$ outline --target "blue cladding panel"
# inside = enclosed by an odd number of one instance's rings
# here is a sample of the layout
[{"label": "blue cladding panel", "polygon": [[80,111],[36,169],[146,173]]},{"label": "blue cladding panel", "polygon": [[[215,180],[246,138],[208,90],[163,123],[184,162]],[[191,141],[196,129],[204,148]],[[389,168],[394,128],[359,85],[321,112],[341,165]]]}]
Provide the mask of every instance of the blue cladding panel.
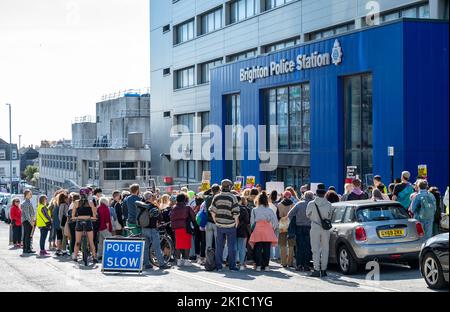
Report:
[{"label": "blue cladding panel", "polygon": [[[390,177],[390,161],[387,155],[387,146],[394,146],[396,175],[404,168],[410,169],[418,164],[420,159],[412,155],[410,139],[407,133],[411,119],[415,120],[418,116],[411,116],[411,107],[417,106],[419,99],[421,103],[430,101],[430,88],[434,90],[432,102],[436,103],[436,109],[428,110],[426,119],[429,127],[440,133],[448,129],[448,121],[443,121],[440,127],[429,121],[448,117],[448,90],[445,86],[448,82],[448,37],[448,23],[401,21],[337,37],[340,42],[344,53],[342,65],[336,66],[329,66],[260,79],[253,83],[240,82],[239,75],[240,69],[257,65],[266,66],[273,61],[278,62],[282,59],[295,60],[298,54],[309,54],[315,51],[320,53],[331,52],[336,38],[321,41],[253,59],[222,66],[211,71],[211,120],[213,124],[223,125],[223,112],[224,94],[241,93],[241,108],[243,125],[256,125],[260,124],[262,99],[261,90],[272,87],[309,81],[311,90],[311,182],[321,182],[343,188],[344,175],[343,106],[342,81],[345,76],[361,73],[371,72],[373,76],[373,106],[374,174],[381,174],[387,183]],[[448,169],[448,133],[440,148],[444,152],[435,152],[430,143],[423,149],[428,156],[426,160],[431,170]],[[259,161],[242,161],[243,175],[257,175],[257,183],[264,182],[264,174],[259,174]],[[218,181],[225,177],[223,164],[219,161],[212,161],[213,180]],[[419,64],[412,57],[404,59],[413,48],[420,55],[427,57]],[[438,67],[437,62],[428,64],[431,53],[439,55],[440,63],[445,66]],[[432,80],[427,77],[440,77],[441,82],[432,87]],[[406,82],[417,94],[410,93],[405,102],[407,91]],[[419,31],[426,32],[417,38],[414,34]],[[449,181],[446,173],[441,181]],[[426,46],[420,42],[422,37],[426,42]],[[414,73],[407,72],[413,66]],[[430,86],[425,88],[423,80]],[[439,165],[445,160],[446,166]],[[404,46],[405,42],[413,47]],[[427,34],[437,32],[432,36]]]}]

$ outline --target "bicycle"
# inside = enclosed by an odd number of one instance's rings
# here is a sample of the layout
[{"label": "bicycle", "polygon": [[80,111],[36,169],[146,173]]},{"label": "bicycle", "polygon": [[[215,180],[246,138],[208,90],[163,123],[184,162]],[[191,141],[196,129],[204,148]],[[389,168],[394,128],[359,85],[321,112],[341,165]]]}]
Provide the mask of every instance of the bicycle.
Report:
[{"label": "bicycle", "polygon": [[86,229],[87,227],[87,222],[90,221],[94,221],[96,220],[91,218],[89,219],[79,219],[75,218],[75,222],[80,222],[83,230],[81,240],[81,246],[80,251],[82,252],[82,256],[83,262],[85,266],[88,266],[89,258],[90,251],[88,238]]},{"label": "bicycle", "polygon": [[[160,237],[160,247],[163,253],[164,262],[162,266],[168,265],[171,260],[175,254],[175,246],[173,240],[167,232],[167,227],[170,226],[171,222],[163,223],[158,226],[159,235]],[[124,227],[125,233],[126,233],[125,238],[144,238],[143,234],[133,234],[133,231],[139,229],[138,227]],[[150,243],[149,249],[150,259],[151,263],[155,266],[159,266],[159,265],[155,251],[154,252]]]}]

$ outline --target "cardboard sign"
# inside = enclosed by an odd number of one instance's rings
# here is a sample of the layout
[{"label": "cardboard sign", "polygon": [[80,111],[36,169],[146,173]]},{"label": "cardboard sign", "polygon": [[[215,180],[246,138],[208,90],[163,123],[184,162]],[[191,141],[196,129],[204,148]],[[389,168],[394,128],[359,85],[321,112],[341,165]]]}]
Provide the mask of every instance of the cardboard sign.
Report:
[{"label": "cardboard sign", "polygon": [[256,180],[255,176],[247,176],[246,183],[246,188],[253,188],[255,186]]},{"label": "cardboard sign", "polygon": [[283,193],[285,189],[285,185],[284,182],[267,182],[266,185],[266,189],[268,194],[270,195],[272,191],[277,191],[277,192],[279,196]]},{"label": "cardboard sign", "polygon": [[203,171],[202,174],[202,181],[211,181],[211,171]]},{"label": "cardboard sign", "polygon": [[241,191],[242,188],[244,184],[244,179],[246,179],[242,176],[238,176],[237,175],[236,180],[234,183],[234,189],[237,191]]},{"label": "cardboard sign", "polygon": [[427,177],[427,165],[419,165],[418,168],[418,177],[426,179]]},{"label": "cardboard sign", "polygon": [[141,239],[129,239],[123,238],[117,239],[113,238],[109,238],[104,241],[102,272],[106,271],[121,272],[142,272],[143,270],[144,256],[145,240]]},{"label": "cardboard sign", "polygon": [[357,173],[358,167],[356,166],[347,166],[347,179],[355,179],[357,177]]}]

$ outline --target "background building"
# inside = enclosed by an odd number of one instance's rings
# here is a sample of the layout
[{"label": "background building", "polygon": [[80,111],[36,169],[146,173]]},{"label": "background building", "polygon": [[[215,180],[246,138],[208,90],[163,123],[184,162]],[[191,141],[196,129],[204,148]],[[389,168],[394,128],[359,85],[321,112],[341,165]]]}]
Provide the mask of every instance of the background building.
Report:
[{"label": "background building", "polygon": [[149,142],[150,130],[150,94],[133,91],[126,91],[103,97],[102,101],[96,104],[96,117],[77,117],[72,125],[72,141],[68,144],[47,145],[40,148],[40,189],[49,195],[59,188],[76,188],[80,186],[93,185],[101,187],[106,193],[114,190],[127,188],[131,183],[139,183],[143,186],[148,185],[151,171],[151,158]]},{"label": "background building", "polygon": [[[210,69],[221,64],[230,63],[253,58],[287,48],[371,26],[373,20],[365,18],[379,9],[380,13],[379,22],[383,23],[404,17],[419,18],[448,19],[449,0],[413,1],[409,0],[351,1],[328,0],[324,1],[310,0],[207,0],[179,0],[177,1],[151,1],[151,85],[152,93],[151,126],[153,174],[159,176],[174,176],[180,183],[186,181],[187,175],[192,182],[201,179],[202,171],[211,169],[211,165],[199,155],[190,154],[189,167],[186,160],[169,159],[163,156],[169,154],[171,144],[178,136],[190,134],[171,130],[172,126],[179,124],[187,126],[190,133],[204,141],[210,137],[208,131],[202,131],[216,111],[211,111],[210,76]],[[284,176],[300,176],[299,182],[309,180],[310,155],[304,155],[299,161],[303,169],[299,172],[286,166]],[[369,2],[379,4],[379,8],[368,6]],[[166,139],[171,134],[171,139]]]},{"label": "background building", "polygon": [[[18,149],[17,144],[10,144],[0,138],[0,188],[10,188],[10,177],[12,176],[13,180],[13,191],[17,192],[17,188],[20,178],[20,163]],[[10,169],[11,151],[12,149],[12,175]]]}]

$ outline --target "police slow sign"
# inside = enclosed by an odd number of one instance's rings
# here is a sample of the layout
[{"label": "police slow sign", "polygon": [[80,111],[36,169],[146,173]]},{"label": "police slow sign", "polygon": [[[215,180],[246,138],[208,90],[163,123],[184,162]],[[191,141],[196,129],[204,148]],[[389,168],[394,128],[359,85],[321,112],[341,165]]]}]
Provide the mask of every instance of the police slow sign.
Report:
[{"label": "police slow sign", "polygon": [[102,271],[125,272],[143,272],[143,261],[145,241],[138,239],[111,238],[104,241],[103,261],[103,266]]}]

